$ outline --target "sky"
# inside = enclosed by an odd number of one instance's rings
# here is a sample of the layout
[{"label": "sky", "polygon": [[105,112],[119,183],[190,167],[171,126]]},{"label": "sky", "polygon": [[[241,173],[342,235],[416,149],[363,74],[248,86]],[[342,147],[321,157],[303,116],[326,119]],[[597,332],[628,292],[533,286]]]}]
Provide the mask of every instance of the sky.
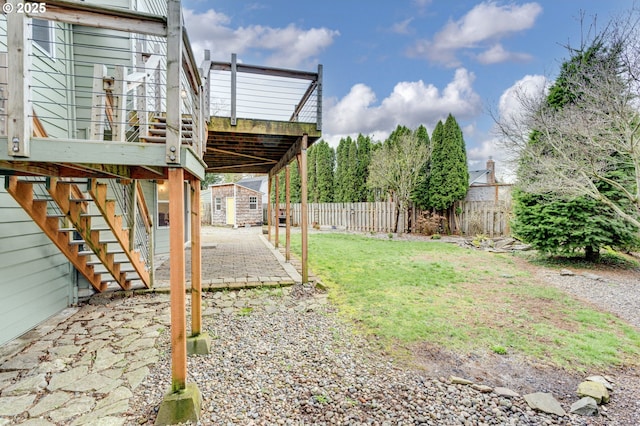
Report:
[{"label": "sky", "polygon": [[633,7],[633,0],[550,0],[528,1],[406,0],[183,0],[184,20],[198,62],[202,59],[204,49],[209,49],[213,61],[230,61],[231,53],[237,53],[239,62],[316,72],[318,64],[323,64],[323,139],[335,147],[342,138],[362,134],[383,141],[398,124],[414,129],[423,123],[430,134],[438,121],[452,114],[462,128],[471,170],[484,168],[489,156],[496,160],[496,175],[504,181],[513,180],[505,153],[499,142],[493,117],[512,112],[516,108],[515,89],[538,90],[553,81],[563,60],[570,56],[565,46],[578,47],[593,22],[600,29],[610,20]]}]

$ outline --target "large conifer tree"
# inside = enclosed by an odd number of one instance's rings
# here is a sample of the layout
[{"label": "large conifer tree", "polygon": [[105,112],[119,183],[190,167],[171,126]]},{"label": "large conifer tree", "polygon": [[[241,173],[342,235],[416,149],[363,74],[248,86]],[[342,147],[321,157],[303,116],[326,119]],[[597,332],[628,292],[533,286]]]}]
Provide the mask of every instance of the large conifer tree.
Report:
[{"label": "large conifer tree", "polygon": [[428,206],[435,211],[442,213],[446,212],[455,202],[464,198],[468,189],[468,171],[466,149],[461,129],[453,116],[450,113],[444,125],[440,120],[433,132],[431,141],[432,149],[428,190]]},{"label": "large conifer tree", "polygon": [[316,151],[315,157],[316,167],[316,188],[317,202],[323,203],[332,202],[334,195],[334,179],[335,157],[335,153],[332,147],[325,141],[320,141],[313,145]]},{"label": "large conifer tree", "polygon": [[[587,260],[594,260],[598,258],[601,246],[609,246],[623,248],[637,247],[639,243],[636,228],[621,220],[611,208],[585,196],[569,199],[554,193],[540,193],[528,192],[520,188],[514,192],[514,206],[515,220],[513,224],[514,234],[537,249],[549,253],[568,253],[583,249]],[[560,74],[551,88],[546,100],[547,106],[559,110],[569,104],[580,102],[581,93],[576,93],[574,89],[576,82],[578,69],[590,66],[599,67],[598,62],[615,60],[616,52],[607,51],[597,40],[593,45],[583,51],[578,51],[562,65]],[[530,135],[529,144],[536,145],[542,148],[542,155],[554,155],[553,148],[545,145],[544,135],[534,130]],[[606,193],[610,199],[618,201],[624,198],[618,191],[603,183],[594,183],[600,191]],[[531,173],[529,165],[521,162],[519,173]],[[612,177],[614,174],[623,175],[630,172],[618,169],[609,171]],[[545,175],[538,175],[538,179],[545,179]],[[604,157],[600,161],[608,161]],[[625,179],[614,179],[620,181]]]},{"label": "large conifer tree", "polygon": [[[429,177],[431,165],[431,160],[428,160],[423,167],[421,171],[422,180],[421,181],[412,194],[412,200],[419,208],[424,209],[429,208],[428,197],[428,193]],[[420,125],[414,132],[420,143],[427,147],[429,153],[431,149],[431,143],[426,126]]]}]

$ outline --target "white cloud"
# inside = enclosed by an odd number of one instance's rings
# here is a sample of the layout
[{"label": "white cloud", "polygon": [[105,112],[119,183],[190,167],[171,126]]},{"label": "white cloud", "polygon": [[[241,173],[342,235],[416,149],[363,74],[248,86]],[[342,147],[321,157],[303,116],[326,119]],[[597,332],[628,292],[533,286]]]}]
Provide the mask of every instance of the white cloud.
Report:
[{"label": "white cloud", "polygon": [[498,43],[487,50],[477,55],[477,59],[480,63],[485,64],[489,64],[507,62],[525,62],[531,60],[531,55],[524,53],[510,52],[504,49],[502,45]]},{"label": "white cloud", "polygon": [[[459,50],[470,50],[486,48],[487,43],[493,43],[503,38],[530,28],[534,25],[536,19],[542,11],[542,7],[537,3],[533,3],[500,5],[493,1],[487,1],[477,5],[458,21],[450,21],[430,40],[419,40],[408,52],[410,56],[421,57],[452,67],[459,66],[460,63],[456,56]],[[512,59],[509,54],[504,59]]]},{"label": "white cloud", "polygon": [[442,90],[431,84],[426,84],[422,81],[397,83],[392,92],[378,104],[376,95],[371,88],[363,84],[355,84],[348,94],[339,100],[329,101],[325,103],[323,132],[327,141],[337,143],[341,137],[362,133],[366,135],[373,135],[376,140],[384,139],[398,124],[414,128],[423,123],[431,132],[438,120],[444,120],[450,112],[459,120],[476,116],[482,109],[480,98],[473,88],[474,75],[465,69],[461,68],[456,70],[452,81]]},{"label": "white cloud", "polygon": [[498,109],[499,116],[501,120],[511,121],[520,117],[524,111],[522,109],[523,101],[532,100],[537,98],[548,89],[550,82],[544,75],[527,75],[516,82],[510,87],[504,91],[499,100]]},{"label": "white cloud", "polygon": [[[483,169],[488,158],[492,157],[496,164],[496,171],[499,181],[511,183],[515,181],[517,163],[516,152],[506,148],[496,128],[494,128],[491,135],[486,136],[478,143],[467,151],[469,162],[472,168]],[[497,113],[500,120],[510,124],[514,120],[519,120],[523,112],[522,101],[527,102],[537,98],[546,91],[550,83],[548,79],[541,75],[526,75],[504,91],[499,100]],[[529,130],[523,129],[527,134]]]},{"label": "white cloud", "polygon": [[409,34],[411,34],[413,31],[410,25],[413,20],[413,18],[409,18],[399,22],[393,24],[391,28],[391,32],[404,35]]},{"label": "white cloud", "polygon": [[184,15],[185,25],[187,29],[197,62],[202,61],[204,49],[212,51],[212,60],[229,60],[232,53],[242,54],[249,52],[253,52],[262,57],[262,62],[269,66],[289,68],[307,67],[317,62],[317,55],[333,43],[334,39],[339,36],[339,32],[324,27],[305,30],[291,24],[283,28],[275,28],[266,26],[254,25],[243,27],[233,28],[229,17],[212,9],[199,13],[189,9],[184,9]]}]

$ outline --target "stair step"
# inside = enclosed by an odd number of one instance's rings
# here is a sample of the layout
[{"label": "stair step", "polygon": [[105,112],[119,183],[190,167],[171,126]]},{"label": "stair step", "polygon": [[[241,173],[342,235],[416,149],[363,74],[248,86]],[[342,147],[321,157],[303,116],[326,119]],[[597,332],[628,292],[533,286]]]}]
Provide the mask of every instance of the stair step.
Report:
[{"label": "stair step", "polygon": [[41,196],[35,195],[33,199],[35,201],[54,201],[54,199],[52,197],[48,196]]},{"label": "stair step", "polygon": [[122,254],[126,252],[121,248],[118,248],[116,249],[107,249],[107,254]]},{"label": "stair step", "polygon": [[100,213],[81,213],[80,216],[83,217],[102,217],[102,214]]},{"label": "stair step", "polygon": [[94,201],[90,198],[70,198],[69,200],[73,202],[85,202]]},{"label": "stair step", "polygon": [[66,217],[66,215],[62,213],[48,213],[47,216],[49,218],[62,218]]},{"label": "stair step", "polygon": [[93,251],[89,250],[81,250],[83,251],[79,251],[78,254],[80,256],[84,256],[93,255],[94,253]]}]

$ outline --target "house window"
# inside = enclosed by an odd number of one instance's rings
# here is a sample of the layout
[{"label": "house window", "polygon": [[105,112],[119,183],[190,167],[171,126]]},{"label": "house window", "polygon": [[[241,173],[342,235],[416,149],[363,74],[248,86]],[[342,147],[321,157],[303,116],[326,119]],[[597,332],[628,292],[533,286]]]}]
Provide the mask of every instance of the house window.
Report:
[{"label": "house window", "polygon": [[249,197],[249,209],[252,210],[256,210],[257,208],[257,197],[253,196]]},{"label": "house window", "polygon": [[165,228],[169,227],[169,195],[168,186],[166,182],[165,183],[157,185],[157,228]]},{"label": "house window", "polygon": [[217,211],[221,211],[222,209],[222,198],[220,197],[215,197],[215,210]]},{"label": "house window", "polygon": [[46,53],[49,57],[54,57],[54,23],[50,21],[39,19],[32,19],[32,36],[34,44]]}]

